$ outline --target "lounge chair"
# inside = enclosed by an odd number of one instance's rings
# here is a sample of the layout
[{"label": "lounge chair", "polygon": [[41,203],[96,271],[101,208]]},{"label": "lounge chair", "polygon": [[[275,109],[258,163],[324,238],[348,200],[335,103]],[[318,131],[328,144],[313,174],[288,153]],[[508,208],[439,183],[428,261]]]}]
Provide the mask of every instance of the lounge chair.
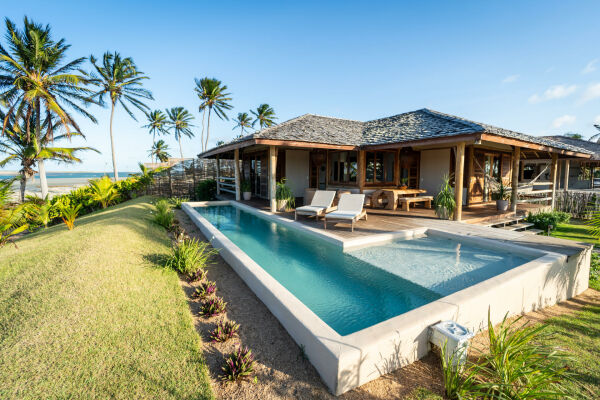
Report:
[{"label": "lounge chair", "polygon": [[309,205],[296,208],[295,213],[295,218],[296,220],[298,215],[302,215],[315,216],[318,220],[319,216],[324,216],[328,212],[335,210],[335,207],[331,207],[336,193],[337,192],[333,191],[316,190],[314,195],[311,201],[311,204]]},{"label": "lounge chair", "polygon": [[327,221],[346,221],[351,223],[351,230],[353,231],[355,222],[364,217],[367,221],[367,212],[363,209],[365,194],[344,194],[340,197],[337,210],[327,214],[324,217],[324,229],[327,229]]}]

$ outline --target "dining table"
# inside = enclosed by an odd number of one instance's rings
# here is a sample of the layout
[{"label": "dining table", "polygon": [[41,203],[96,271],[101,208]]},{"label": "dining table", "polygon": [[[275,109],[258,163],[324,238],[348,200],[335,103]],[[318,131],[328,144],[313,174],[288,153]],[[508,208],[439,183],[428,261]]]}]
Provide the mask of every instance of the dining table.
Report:
[{"label": "dining table", "polygon": [[[427,192],[423,189],[405,189],[385,188],[383,189],[379,189],[375,191],[371,194],[370,200],[372,208],[384,208],[390,210],[396,210],[398,205],[398,199],[401,197],[412,196],[416,196]],[[387,202],[384,206],[383,199],[387,199]]]}]

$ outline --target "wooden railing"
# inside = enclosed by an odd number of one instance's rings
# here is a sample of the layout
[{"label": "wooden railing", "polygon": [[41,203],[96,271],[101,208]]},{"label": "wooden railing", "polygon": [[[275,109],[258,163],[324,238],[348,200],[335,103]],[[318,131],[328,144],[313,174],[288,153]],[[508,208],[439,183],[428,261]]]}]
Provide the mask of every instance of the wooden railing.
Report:
[{"label": "wooden railing", "polygon": [[235,182],[235,178],[227,177],[219,177],[217,180],[217,192],[225,192],[229,193],[236,194]]}]

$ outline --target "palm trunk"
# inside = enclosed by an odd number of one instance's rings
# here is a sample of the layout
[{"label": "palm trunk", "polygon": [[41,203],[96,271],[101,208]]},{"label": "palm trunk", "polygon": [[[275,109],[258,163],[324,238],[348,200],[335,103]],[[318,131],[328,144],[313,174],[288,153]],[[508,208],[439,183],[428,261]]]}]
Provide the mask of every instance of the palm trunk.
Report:
[{"label": "palm trunk", "polygon": [[210,120],[211,112],[211,108],[209,108],[209,110],[207,124],[206,139],[204,147],[204,151],[206,151],[208,145],[210,126]]},{"label": "palm trunk", "polygon": [[180,151],[180,156],[183,161],[182,145],[181,144],[181,135],[178,135],[178,139]]},{"label": "palm trunk", "polygon": [[[48,195],[48,187],[45,167],[44,160],[40,158],[37,158],[38,167],[40,178],[41,197],[45,199]],[[38,151],[41,151],[41,144],[40,140],[41,136],[41,130],[40,107],[40,100],[36,99],[35,107],[36,109],[36,129],[34,141],[35,139]]]},{"label": "palm trunk", "polygon": [[202,152],[204,152],[206,150],[204,144],[204,136],[205,120],[205,116],[206,112],[204,108],[203,112],[202,125],[201,140],[201,144]]},{"label": "palm trunk", "polygon": [[25,200],[25,193],[26,189],[27,177],[25,172],[24,170],[21,174],[20,183],[20,200],[22,204]]},{"label": "palm trunk", "polygon": [[111,148],[112,154],[112,159],[114,175],[114,181],[116,182],[118,179],[118,172],[117,168],[115,150],[113,134],[113,121],[114,111],[115,105],[113,100],[111,103],[110,131]]},{"label": "palm trunk", "polygon": [[[155,136],[155,132],[153,132],[153,149],[155,148],[156,144]],[[155,153],[151,152],[151,162],[154,163],[154,154]]]}]

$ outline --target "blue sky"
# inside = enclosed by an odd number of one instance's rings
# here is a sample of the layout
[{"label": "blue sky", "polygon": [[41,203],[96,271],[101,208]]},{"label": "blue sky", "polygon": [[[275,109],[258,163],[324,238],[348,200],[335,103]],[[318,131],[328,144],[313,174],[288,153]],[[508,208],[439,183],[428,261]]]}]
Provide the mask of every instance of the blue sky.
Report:
[{"label": "blue sky", "polygon": [[[184,106],[195,114],[197,138],[184,140],[184,155],[191,156],[200,152],[200,125],[199,102],[193,91],[195,77],[215,76],[229,86],[233,99],[232,116],[266,102],[274,107],[280,122],[308,112],[363,121],[426,107],[534,135],[557,134],[572,131],[588,136],[596,132],[593,123],[600,123],[600,30],[597,23],[600,1],[565,1],[362,2],[292,2],[110,1],[31,1],[3,3],[3,14],[20,24],[24,15],[52,26],[56,37],[63,37],[71,44],[70,57],[100,55],[109,49],[131,57],[151,79],[146,82],[156,100],[149,105],[153,108]],[[135,170],[138,161],[146,160],[151,138],[143,127],[143,114],[135,121],[118,109],[114,122],[119,170]],[[109,171],[110,153],[108,130],[109,110],[93,107],[100,122],[96,125],[80,119],[88,144],[103,154],[85,154],[83,164],[75,166],[51,165],[48,170]],[[233,122],[213,120],[210,143],[234,137]],[[175,156],[179,153],[173,137],[166,138]]]}]

